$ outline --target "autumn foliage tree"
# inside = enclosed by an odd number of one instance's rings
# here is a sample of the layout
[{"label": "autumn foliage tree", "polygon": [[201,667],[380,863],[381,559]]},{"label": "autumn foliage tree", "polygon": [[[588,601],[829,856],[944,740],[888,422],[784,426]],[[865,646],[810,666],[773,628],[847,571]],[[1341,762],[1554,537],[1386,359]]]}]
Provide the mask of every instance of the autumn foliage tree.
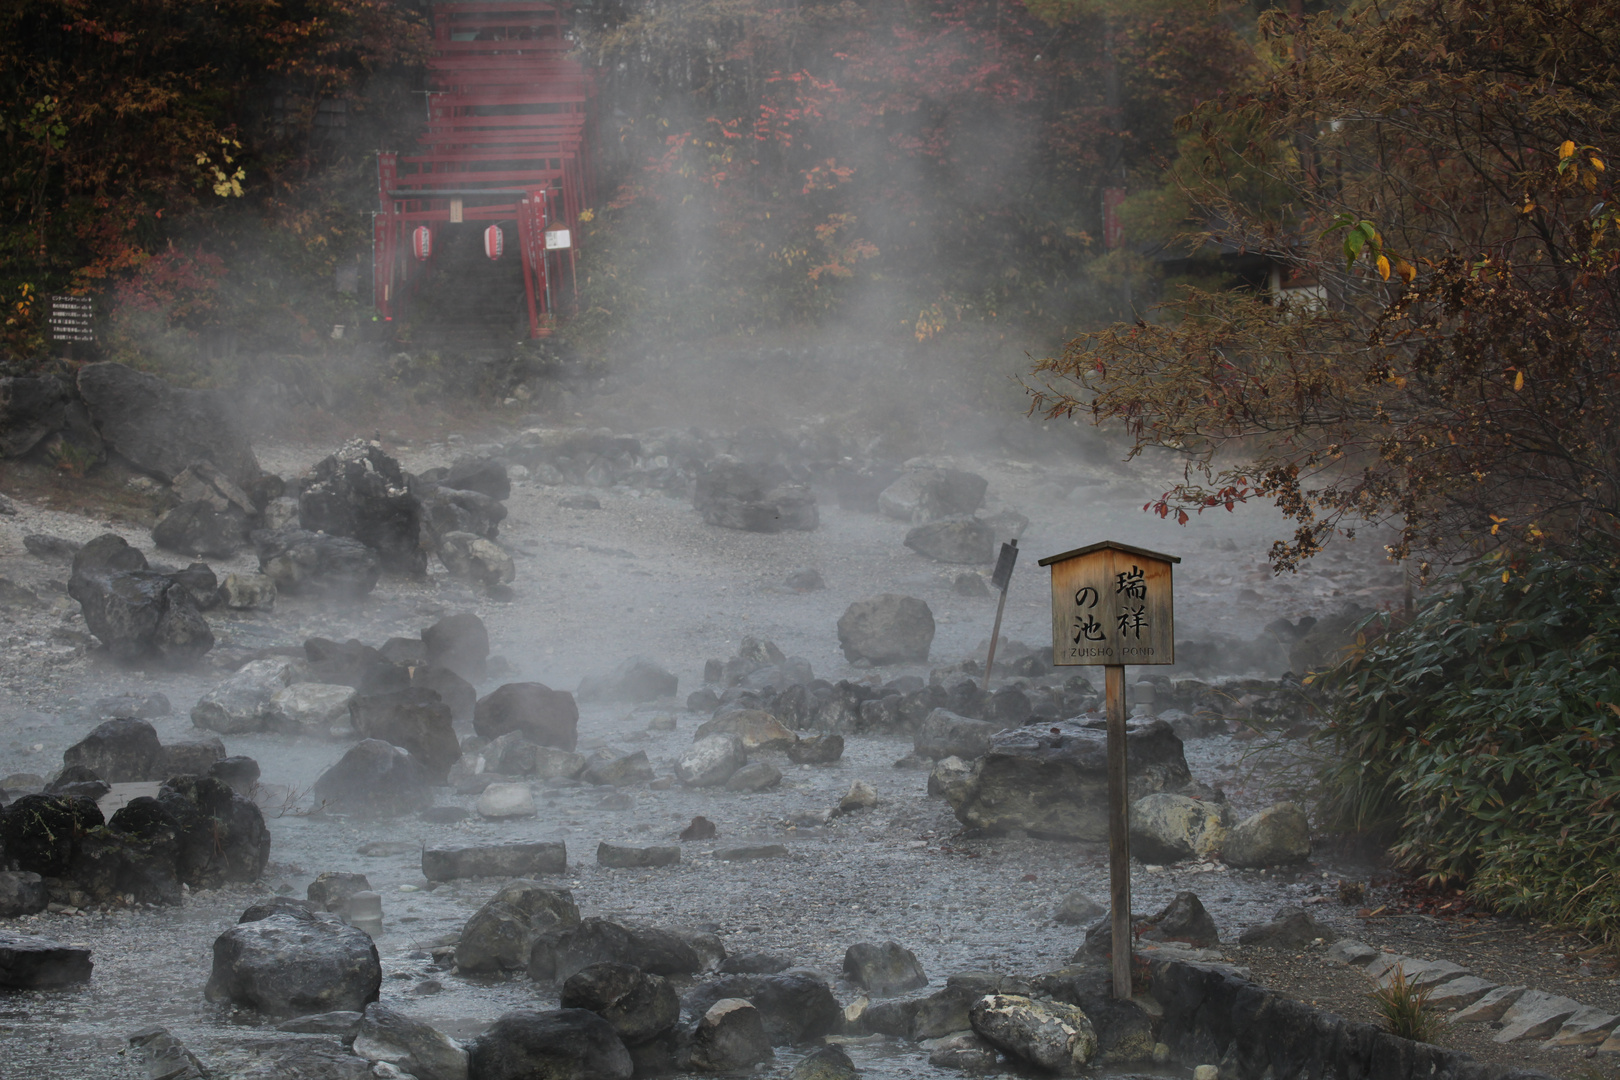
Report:
[{"label": "autumn foliage tree", "polygon": [[426,44],[423,19],[408,8],[385,0],[295,0],[270,5],[247,0],[144,0],[113,5],[75,0],[15,0],[0,13],[0,175],[0,288],[6,293],[6,337],[14,348],[38,342],[39,310],[33,299],[46,290],[107,292],[135,281],[135,301],[205,306],[230,254],[215,228],[221,207],[246,202],[286,232],[305,229],[315,199],[293,188],[309,181],[317,160],[310,140],[322,102],[364,107],[370,76],[419,62]]},{"label": "autumn foliage tree", "polygon": [[1251,499],[1273,500],[1297,528],[1271,551],[1274,565],[1285,570],[1366,521],[1395,527],[1394,555],[1428,562],[1496,547],[1566,551],[1620,541],[1620,240],[1608,161],[1620,128],[1620,31],[1607,5],[1589,0],[1411,0],[1298,22],[1280,15],[1263,21],[1271,71],[1259,89],[1209,103],[1186,117],[1186,148],[1174,171],[1188,214],[1188,242],[1266,255],[1276,267],[1277,291],[1184,291],[1146,319],[1083,335],[1036,368],[1030,383],[1036,410],[1124,424],[1137,448],[1166,447],[1186,458],[1187,474],[1154,508],[1177,519]]},{"label": "autumn foliage tree", "polygon": [[1147,0],[1134,4],[960,0],[844,2],[775,7],[755,0],[703,0],[679,5],[628,4],[600,8],[585,37],[586,52],[602,69],[602,100],[614,119],[603,133],[608,187],[595,227],[588,316],[643,332],[717,332],[852,320],[923,340],[960,321],[1063,325],[1109,292],[1087,269],[1101,249],[1101,193],[1173,149],[1172,118],[1230,83],[1249,61],[1249,49],[1228,16],[1197,0]]}]

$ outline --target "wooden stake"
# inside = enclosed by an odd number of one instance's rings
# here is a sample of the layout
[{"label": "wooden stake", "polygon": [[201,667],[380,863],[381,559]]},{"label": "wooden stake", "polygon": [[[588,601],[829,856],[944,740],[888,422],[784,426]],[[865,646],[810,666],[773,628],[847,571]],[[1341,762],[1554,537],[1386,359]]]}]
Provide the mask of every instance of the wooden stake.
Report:
[{"label": "wooden stake", "polygon": [[999,600],[984,673],[981,688],[982,692],[988,692],[999,635],[1007,595],[1007,591],[1003,588]]},{"label": "wooden stake", "polygon": [[1130,866],[1128,827],[1128,791],[1126,749],[1125,666],[1107,664],[1105,686],[1107,730],[1112,973],[1114,996],[1122,1000],[1132,998],[1132,944]]}]

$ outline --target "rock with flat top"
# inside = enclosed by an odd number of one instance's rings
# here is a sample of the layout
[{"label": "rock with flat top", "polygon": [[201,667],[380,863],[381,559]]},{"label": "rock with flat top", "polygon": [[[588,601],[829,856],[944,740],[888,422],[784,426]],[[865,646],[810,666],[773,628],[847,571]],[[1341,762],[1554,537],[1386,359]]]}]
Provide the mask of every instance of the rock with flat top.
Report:
[{"label": "rock with flat top", "polygon": [[0,989],[15,990],[50,990],[87,982],[92,974],[91,950],[85,947],[68,945],[46,937],[25,935],[0,931]]},{"label": "rock with flat top", "polygon": [[970,1009],[970,1018],[974,1032],[1009,1056],[1047,1072],[1071,1074],[1084,1068],[1096,1053],[1099,1042],[1089,1020],[1080,1008],[1063,1002],[1036,999],[1020,995],[990,994],[979,999]]},{"label": "rock with flat top", "polygon": [[725,998],[715,1002],[705,1011],[694,1034],[691,1060],[693,1069],[700,1072],[721,1073],[744,1071],[775,1056],[758,1011],[749,1001],[737,998]]},{"label": "rock with flat top", "polygon": [[228,1002],[275,1016],[293,1016],[338,1010],[360,1011],[379,997],[382,970],[375,945],[365,931],[345,925],[330,915],[284,913],[233,926],[215,940],[212,971],[204,995],[212,1002]]},{"label": "rock with flat top", "polygon": [[1311,849],[1309,823],[1303,811],[1292,802],[1281,802],[1242,821],[1230,830],[1222,850],[1223,859],[1232,867],[1257,868],[1301,862],[1309,857]]}]

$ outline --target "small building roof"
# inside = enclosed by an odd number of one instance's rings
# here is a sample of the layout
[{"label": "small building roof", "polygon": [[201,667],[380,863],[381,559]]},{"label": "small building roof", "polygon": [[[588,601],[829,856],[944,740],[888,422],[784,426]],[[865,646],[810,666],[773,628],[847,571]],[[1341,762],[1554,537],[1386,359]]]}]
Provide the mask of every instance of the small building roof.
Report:
[{"label": "small building roof", "polygon": [[1143,548],[1112,541],[1103,541],[1038,560],[1038,565],[1046,566],[1106,549],[1110,549],[1174,564],[1182,561],[1180,557],[1156,552]]}]

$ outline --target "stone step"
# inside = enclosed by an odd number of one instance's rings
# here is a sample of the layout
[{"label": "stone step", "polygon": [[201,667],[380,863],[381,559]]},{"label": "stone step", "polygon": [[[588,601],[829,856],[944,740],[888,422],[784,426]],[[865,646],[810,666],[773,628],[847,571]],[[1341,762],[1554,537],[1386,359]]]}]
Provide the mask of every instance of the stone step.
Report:
[{"label": "stone step", "polygon": [[1487,992],[1471,1005],[1461,1010],[1448,1018],[1448,1023],[1483,1023],[1500,1020],[1503,1015],[1529,988],[1523,985],[1499,986]]},{"label": "stone step", "polygon": [[1442,1010],[1451,1009],[1461,1010],[1473,1004],[1498,985],[1490,981],[1471,975],[1465,975],[1434,987],[1430,992],[1427,1000],[1430,1007]]},{"label": "stone step", "polygon": [[1500,1017],[1502,1027],[1492,1036],[1497,1043],[1507,1043],[1525,1039],[1545,1039],[1558,1031],[1569,1018],[1584,1008],[1580,1003],[1570,998],[1535,990],[1527,990]]},{"label": "stone step", "polygon": [[1620,1017],[1597,1008],[1586,1007],[1570,1017],[1549,1040],[1542,1044],[1542,1048],[1597,1046],[1605,1042],[1620,1023]]}]

